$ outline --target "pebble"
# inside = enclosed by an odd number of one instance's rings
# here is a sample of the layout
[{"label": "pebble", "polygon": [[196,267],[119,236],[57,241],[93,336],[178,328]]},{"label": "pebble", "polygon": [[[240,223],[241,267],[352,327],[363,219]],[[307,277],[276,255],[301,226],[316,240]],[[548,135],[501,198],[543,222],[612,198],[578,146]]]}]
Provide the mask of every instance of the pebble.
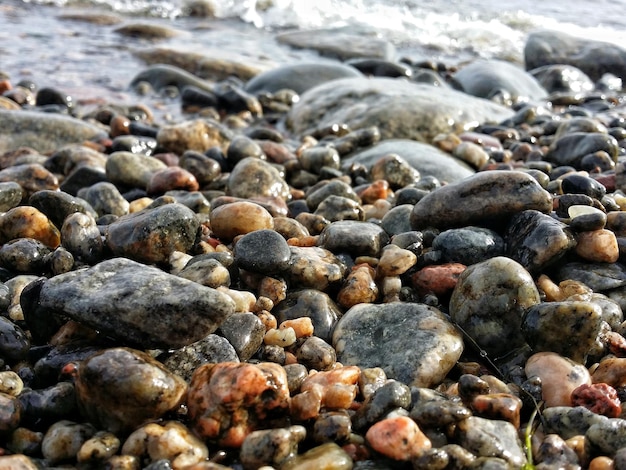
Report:
[{"label": "pebble", "polygon": [[317,207],[314,214],[332,222],[339,221],[365,221],[365,212],[363,207],[357,202],[345,197],[333,195],[330,195],[321,202]]},{"label": "pebble", "polygon": [[182,204],[172,203],[146,209],[120,217],[107,226],[105,238],[107,246],[115,256],[121,256],[150,264],[167,262],[173,252],[178,251],[187,252],[194,245],[200,225],[195,213]]},{"label": "pebble", "polygon": [[598,423],[591,425],[585,434],[585,445],[591,455],[604,455],[613,457],[619,449],[626,447],[626,420],[618,418],[607,419]]},{"label": "pebble", "polygon": [[24,196],[22,188],[18,183],[13,181],[7,182],[0,182],[0,212],[6,212],[11,209],[17,206],[23,198]]},{"label": "pebble", "polygon": [[400,189],[410,185],[416,182],[420,179],[420,172],[409,164],[409,162],[400,156],[392,153],[377,160],[372,166],[370,170],[370,177],[374,180],[378,180],[387,181],[392,189]]},{"label": "pebble", "polygon": [[556,353],[550,352],[538,352],[529,357],[525,366],[525,372],[527,377],[538,376],[541,380],[541,392],[546,408],[557,406],[572,406],[571,393],[582,384],[591,385],[591,377],[588,371],[584,366]]},{"label": "pebble", "polygon": [[417,256],[412,252],[393,244],[388,244],[383,250],[378,264],[376,268],[376,273],[378,277],[395,276],[402,275],[414,266],[417,261]]},{"label": "pebble", "polygon": [[251,313],[234,313],[224,320],[220,326],[219,330],[222,334],[234,348],[240,360],[245,361],[251,358],[263,344],[263,339],[266,332],[265,326],[257,316]]},{"label": "pebble", "polygon": [[0,433],[8,435],[20,425],[22,409],[19,400],[14,396],[4,393],[0,393]]},{"label": "pebble", "polygon": [[48,265],[47,258],[51,252],[51,249],[39,241],[31,238],[17,238],[4,244],[0,249],[0,264],[5,268],[20,273],[38,274],[47,271]]},{"label": "pebble", "polygon": [[10,364],[14,364],[23,359],[25,359],[30,348],[30,342],[28,337],[22,328],[5,316],[0,316],[0,352],[3,360]]},{"label": "pebble", "polygon": [[325,293],[315,289],[297,289],[287,293],[285,299],[281,302],[272,310],[278,322],[282,323],[289,320],[300,318],[309,318],[313,326],[315,335],[325,341],[329,342],[331,337],[331,333],[338,319],[342,316],[342,312],[334,301]]},{"label": "pebble", "polygon": [[591,262],[608,263],[614,263],[618,261],[620,255],[618,241],[615,235],[612,231],[603,229],[588,231],[581,233],[577,236],[577,241],[575,253],[583,259]]},{"label": "pebble", "polygon": [[206,259],[198,260],[197,262],[189,263],[177,273],[178,276],[198,283],[208,287],[217,288],[221,286],[228,287],[231,283],[230,271],[221,263],[218,260],[211,258]]},{"label": "pebble", "polygon": [[67,217],[75,213],[81,213],[89,215],[95,218],[97,215],[93,208],[85,201],[77,197],[68,194],[62,191],[41,190],[33,194],[29,199],[29,204],[45,214],[52,222],[56,227],[60,228]]},{"label": "pebble", "polygon": [[626,385],[626,376],[623,371],[626,371],[626,358],[616,357],[609,357],[602,360],[593,372],[592,377],[593,383],[605,383],[615,388],[621,388]]},{"label": "pebble", "polygon": [[119,151],[111,154],[107,160],[105,165],[106,177],[109,182],[117,186],[128,188],[137,188],[145,190],[149,183],[154,173],[166,169],[166,165],[158,159],[137,153],[133,153],[126,151]]},{"label": "pebble", "polygon": [[160,128],[157,134],[157,141],[159,146],[180,156],[189,150],[201,152],[205,152],[212,147],[219,147],[225,149],[228,145],[232,137],[231,132],[220,124],[208,120],[200,119],[196,119],[177,124],[167,125]]},{"label": "pebble", "polygon": [[122,455],[135,455],[144,462],[154,463],[164,459],[169,461],[172,469],[182,469],[205,461],[209,457],[209,452],[205,444],[193,434],[191,430],[181,423],[176,421],[166,421],[161,423],[148,423],[134,430],[125,440],[121,449]]},{"label": "pebble", "polygon": [[261,229],[246,234],[237,240],[234,251],[234,260],[237,266],[241,269],[253,272],[264,273],[269,275],[283,272],[288,269],[291,256],[290,248],[285,239],[277,231],[266,229]]},{"label": "pebble", "polygon": [[621,403],[616,390],[612,387],[604,383],[595,383],[591,385],[584,384],[573,390],[572,395],[572,406],[583,406],[600,415],[606,416],[610,418],[619,418],[622,412]]},{"label": "pebble", "polygon": [[309,369],[321,371],[327,370],[333,367],[336,362],[336,353],[332,346],[322,339],[317,337],[310,337],[305,340],[297,350],[296,355],[298,362],[304,365]]},{"label": "pebble", "polygon": [[249,201],[237,201],[217,207],[214,207],[210,213],[211,229],[217,238],[225,242],[229,242],[238,235],[243,235],[257,230],[268,229],[273,229],[274,222],[270,213],[260,205]]},{"label": "pebble", "polygon": [[349,470],[353,468],[353,461],[349,454],[335,443],[325,443],[311,449],[298,456],[281,467],[281,470],[313,470],[323,468],[332,468],[335,470]]},{"label": "pebble", "polygon": [[[378,384],[377,388],[367,395],[365,400],[354,416],[354,425],[355,429],[362,429],[372,425],[384,418],[388,413],[400,408],[409,410],[411,403],[411,389],[406,385],[395,380],[387,380],[383,370],[379,368],[374,369],[363,369],[361,376],[361,380],[360,387],[364,381],[363,374],[367,371],[380,371],[382,375],[377,375],[365,380],[383,378],[386,382]],[[370,381],[370,390],[374,387]]]},{"label": "pebble", "polygon": [[232,170],[229,176],[227,184],[227,193],[232,196],[245,199],[255,197],[278,198],[286,201],[291,198],[289,187],[277,169],[269,163],[258,158],[250,157],[246,157],[237,163]]},{"label": "pebble", "polygon": [[[455,364],[463,350],[463,342],[460,334],[437,309],[420,304],[390,303],[380,305],[368,304],[356,305],[346,312],[337,324],[333,332],[332,343],[336,350],[338,360],[343,364],[357,365],[362,368],[381,367],[388,377],[416,387],[425,387],[438,385]],[[379,348],[384,340],[386,348]]]},{"label": "pebble", "polygon": [[[521,327],[526,341],[534,352],[545,351],[551,351],[569,358],[575,362],[585,364],[588,355],[602,348],[598,339],[603,327],[602,308],[589,302],[579,301],[565,301],[563,302],[548,302],[531,306],[524,315]],[[567,338],[563,338],[559,333],[564,330],[568,332]]]},{"label": "pebble", "polygon": [[96,429],[89,424],[82,424],[66,420],[62,420],[52,425],[45,434],[42,441],[42,453],[45,459],[51,464],[60,463],[69,460],[75,459],[82,445],[95,434]]},{"label": "pebble", "polygon": [[582,158],[589,154],[599,151],[603,151],[609,154],[612,158],[616,158],[618,153],[618,148],[617,141],[611,136],[605,133],[597,132],[572,132],[564,135],[553,142],[550,147],[545,157],[547,161],[551,162],[559,166],[571,166],[576,168],[580,166]]},{"label": "pebble", "polygon": [[543,189],[533,177],[522,172],[484,171],[460,181],[438,188],[422,199],[415,205],[410,217],[412,229],[419,230],[427,227],[450,228],[471,225],[477,225],[489,228],[508,219],[515,214],[523,210],[535,210],[546,213],[552,209],[552,201],[549,193]]},{"label": "pebble", "polygon": [[350,199],[356,202],[360,202],[360,199],[352,187],[342,180],[337,179],[327,182],[323,182],[310,188],[306,195],[306,202],[310,210],[315,211],[323,201],[332,196],[335,196]]},{"label": "pebble", "polygon": [[504,235],[505,242],[507,247],[506,254],[518,262],[531,273],[538,272],[559,260],[571,249],[576,246],[576,240],[568,227],[564,224],[543,213],[533,210],[525,210],[512,217]]},{"label": "pebble", "polygon": [[339,253],[343,252],[368,256],[379,256],[383,247],[387,245],[389,241],[389,237],[382,228],[370,222],[346,221],[338,221],[330,224],[322,231],[318,240],[318,246],[322,247],[334,253]]},{"label": "pebble", "polygon": [[216,364],[205,364],[196,369],[190,382],[187,402],[191,427],[200,438],[216,441],[222,446],[239,448],[248,435],[263,425],[263,421],[269,415],[276,418],[287,415],[289,410],[289,392],[286,373],[281,366],[271,363],[248,364],[223,362]]},{"label": "pebble", "polygon": [[61,235],[59,230],[51,221],[48,217],[37,209],[31,206],[18,206],[1,215],[0,216],[0,242],[5,243],[11,240],[19,238],[29,238],[37,240],[52,249],[56,248],[60,245],[61,239]]},{"label": "pebble", "polygon": [[[413,206],[412,204],[399,204],[386,211],[381,220],[381,227],[392,237],[399,234],[411,231],[411,227],[409,219]],[[397,198],[395,203],[398,203]]]},{"label": "pebble", "polygon": [[201,187],[210,183],[218,178],[221,174],[221,168],[219,163],[215,160],[199,152],[193,151],[185,151],[179,159],[179,166],[191,173]]},{"label": "pebble", "polygon": [[302,426],[298,425],[294,425],[287,428],[283,428],[254,431],[247,435],[242,444],[240,456],[244,468],[252,468],[256,469],[265,465],[272,466],[277,468],[287,464],[297,456],[298,452],[298,444],[306,437],[306,429]]},{"label": "pebble", "polygon": [[309,288],[324,291],[331,284],[342,280],[348,268],[330,251],[324,248],[318,247],[298,247],[292,246],[289,272],[289,278],[294,287]]},{"label": "pebble", "polygon": [[[86,270],[76,271],[53,277],[36,286],[29,293],[32,310],[26,308],[25,316],[29,325],[45,320],[39,316],[50,316],[53,312],[64,317],[68,317],[127,343],[147,347],[175,348],[184,346],[200,339],[214,331],[224,319],[234,311],[234,302],[226,295],[215,290],[127,259],[115,258],[101,263]],[[124,303],[112,303],[111,298],[124,298]],[[152,294],[156,288],[161,294],[156,297]]]},{"label": "pebble", "polygon": [[425,451],[431,448],[431,442],[410,417],[397,417],[384,419],[371,426],[367,432],[365,438],[372,448],[378,452],[394,460],[411,460],[419,456]]},{"label": "pebble", "polygon": [[11,371],[2,371],[0,374],[0,393],[15,397],[19,396],[24,386],[22,379],[15,372]]},{"label": "pebble", "polygon": [[466,270],[467,266],[459,263],[448,263],[444,264],[427,266],[423,268],[411,275],[411,280],[412,284],[420,293],[425,294],[432,293],[439,296],[448,295],[454,290],[462,273]]},{"label": "pebble", "polygon": [[375,282],[375,270],[367,264],[360,264],[353,267],[337,296],[337,303],[346,309],[358,304],[375,302],[378,297],[379,290]]},{"label": "pebble", "polygon": [[199,184],[194,175],[188,171],[177,166],[172,166],[155,172],[151,177],[147,185],[146,190],[147,194],[152,196],[161,195],[169,191],[180,190],[193,192],[199,190]]},{"label": "pebble", "polygon": [[462,228],[445,230],[435,237],[432,243],[432,249],[441,252],[442,260],[449,263],[459,263],[467,266],[481,262],[494,257],[504,255],[505,247],[504,239],[496,232],[485,228],[468,226]]},{"label": "pebble", "polygon": [[[525,311],[540,302],[539,293],[530,274],[517,261],[504,257],[496,257],[468,267],[459,277],[450,299],[450,316],[453,321],[462,327],[469,336],[482,348],[490,354],[499,355],[507,353],[512,349],[524,345],[525,341],[520,328]],[[507,315],[501,315],[504,310]]]},{"label": "pebble", "polygon": [[112,348],[96,353],[80,363],[76,380],[76,397],[82,413],[97,427],[114,433],[129,432],[147,420],[158,419],[168,412],[177,408],[184,401],[187,390],[187,384],[182,378],[166,369],[162,364],[143,352],[126,348]]},{"label": "pebble", "polygon": [[66,218],[61,228],[62,246],[70,252],[75,260],[81,261],[89,264],[93,264],[101,260],[103,255],[104,245],[99,229],[94,218],[90,215],[79,213],[74,213]]}]

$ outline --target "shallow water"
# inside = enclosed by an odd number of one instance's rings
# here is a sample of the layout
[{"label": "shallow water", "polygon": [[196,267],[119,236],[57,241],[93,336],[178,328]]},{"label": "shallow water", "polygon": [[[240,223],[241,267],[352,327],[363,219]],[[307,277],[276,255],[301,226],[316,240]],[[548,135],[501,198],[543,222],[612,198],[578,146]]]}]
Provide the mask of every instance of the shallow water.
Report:
[{"label": "shallow water", "polygon": [[[324,27],[343,27],[349,31],[378,36],[393,42],[400,57],[423,58],[454,63],[479,57],[502,58],[522,63],[524,42],[529,31],[541,28],[559,29],[576,35],[626,44],[626,18],[621,13],[626,6],[626,0],[602,0],[591,3],[583,0],[570,2],[552,1],[542,2],[540,12],[535,3],[517,0],[504,4],[491,0],[433,0],[426,5],[415,0],[362,0],[305,2],[294,0],[273,0],[255,1],[213,0],[217,19],[185,17],[186,0],[3,0],[0,4],[0,71],[9,75],[14,84],[25,78],[39,85],[57,87],[80,99],[106,98],[127,101],[129,81],[146,65],[132,55],[132,50],[160,46],[233,59],[267,68],[277,64],[299,60],[320,60],[314,52],[291,49],[277,43],[274,37],[277,32],[293,29]],[[156,42],[125,37],[115,32],[116,25],[98,25],[63,18],[68,14],[93,12],[120,15],[123,23],[148,22],[169,26],[181,32],[177,37]]]}]

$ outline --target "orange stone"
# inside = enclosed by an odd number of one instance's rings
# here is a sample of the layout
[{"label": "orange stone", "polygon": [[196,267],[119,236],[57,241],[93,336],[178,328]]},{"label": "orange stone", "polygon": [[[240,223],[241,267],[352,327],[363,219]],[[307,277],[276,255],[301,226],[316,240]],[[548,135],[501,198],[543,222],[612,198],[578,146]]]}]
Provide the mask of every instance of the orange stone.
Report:
[{"label": "orange stone", "polygon": [[450,293],[456,286],[459,277],[466,268],[465,265],[458,263],[449,263],[447,264],[428,266],[413,274],[411,278],[414,286],[419,291],[423,293],[432,293],[436,295],[444,295]]},{"label": "orange stone", "polygon": [[577,244],[575,250],[577,255],[586,260],[593,262],[615,263],[619,258],[619,249],[616,236],[612,231],[605,229],[579,233],[577,239]]},{"label": "orange stone", "polygon": [[273,219],[270,213],[258,204],[246,201],[237,201],[231,203],[222,205],[213,209],[210,215],[211,228],[213,232],[221,241],[228,242],[237,236],[263,229],[273,229]]},{"label": "orange stone", "polygon": [[188,171],[177,166],[173,166],[155,172],[150,179],[146,189],[147,193],[152,196],[164,194],[165,192],[173,190],[181,190],[193,192],[199,190],[199,184],[194,175]]},{"label": "orange stone", "polygon": [[411,460],[419,456],[425,451],[431,449],[432,446],[430,441],[413,420],[407,417],[401,416],[400,417],[388,418],[378,422],[371,427],[367,432],[365,438],[369,445],[378,452],[394,460],[407,461]]},{"label": "orange stone", "polygon": [[19,206],[12,209],[0,216],[0,243],[5,243],[11,240],[19,238],[31,238],[39,241],[51,248],[56,248],[60,245],[61,237],[59,229],[49,220],[47,216],[34,207],[28,206]]}]

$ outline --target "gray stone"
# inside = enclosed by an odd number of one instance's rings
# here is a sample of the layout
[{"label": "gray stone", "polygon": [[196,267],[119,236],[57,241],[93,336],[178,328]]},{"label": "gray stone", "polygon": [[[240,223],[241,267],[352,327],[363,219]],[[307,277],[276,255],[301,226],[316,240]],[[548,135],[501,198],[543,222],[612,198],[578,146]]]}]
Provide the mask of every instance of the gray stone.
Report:
[{"label": "gray stone", "polygon": [[488,122],[499,122],[512,116],[512,111],[494,103],[453,90],[408,82],[403,80],[384,78],[347,78],[320,85],[303,93],[299,102],[294,105],[287,116],[286,125],[298,135],[306,135],[319,128],[343,122],[353,129],[377,126],[383,139],[398,138],[412,139],[428,143],[439,133],[460,132],[470,125]]},{"label": "gray stone", "polygon": [[507,255],[518,262],[532,273],[536,273],[553,264],[561,258],[571,249],[575,247],[576,241],[570,229],[563,223],[547,215],[535,210],[526,210],[513,216],[504,234],[507,250]]},{"label": "gray stone", "polygon": [[343,314],[333,300],[326,294],[317,290],[311,289],[290,290],[284,300],[274,307],[272,313],[276,316],[278,323],[288,320],[304,317],[309,317],[314,327],[314,335],[328,342],[330,341],[332,331],[338,319]]},{"label": "gray stone", "polygon": [[363,75],[353,67],[339,63],[333,62],[317,62],[313,63],[304,63],[284,65],[259,74],[246,83],[245,90],[250,93],[257,94],[264,92],[274,93],[282,89],[291,89],[298,93],[302,93],[307,90],[323,83],[333,80],[349,77],[359,77]]},{"label": "gray stone", "polygon": [[519,468],[527,462],[516,428],[510,423],[506,421],[493,420],[472,416],[458,423],[455,434],[458,438],[459,444],[479,457],[498,457],[504,459],[512,468]]},{"label": "gray stone", "polygon": [[360,198],[356,194],[351,186],[343,181],[339,180],[334,180],[312,187],[306,196],[306,202],[308,207],[314,212],[322,202],[331,196],[339,196],[350,199],[356,202],[360,202]]},{"label": "gray stone", "polygon": [[120,216],[127,214],[129,209],[129,203],[121,194],[117,187],[113,184],[109,182],[99,182],[85,188],[81,188],[78,192],[78,196],[87,201],[97,213],[98,216],[109,214]]},{"label": "gray stone", "polygon": [[106,165],[106,176],[110,183],[124,187],[146,189],[147,186],[154,173],[168,167],[161,161],[152,157],[140,154],[135,154],[124,151],[119,151],[111,154],[107,160]]},{"label": "gray stone", "polygon": [[102,129],[78,119],[58,114],[31,112],[33,111],[21,111],[17,112],[0,110],[0,154],[21,147],[30,147],[42,153],[52,152],[65,145],[75,143],[81,143],[87,140],[93,140],[106,137],[106,133]]},{"label": "gray stone", "polygon": [[463,343],[461,335],[439,310],[422,304],[394,302],[380,305],[370,304],[359,304],[347,311],[337,324],[333,333],[332,345],[336,348],[338,361],[345,365],[356,365],[362,368],[381,367],[389,378],[393,378],[410,386],[429,387],[439,384],[456,363],[463,351]]},{"label": "gray stone", "polygon": [[411,390],[407,385],[395,380],[389,380],[381,387],[376,390],[363,404],[357,411],[353,418],[353,421],[355,429],[362,429],[379,421],[388,413],[398,408],[409,409],[411,402]]},{"label": "gray stone", "polygon": [[[600,307],[590,302],[580,301],[565,301],[563,302],[546,302],[530,307],[525,314],[521,326],[525,339],[534,352],[545,351],[551,351],[567,357],[580,364],[585,364],[588,355],[602,347],[598,337],[602,330],[603,323],[602,312]],[[566,336],[562,333],[567,330]]]},{"label": "gray stone", "polygon": [[285,239],[278,233],[273,230],[264,229],[251,232],[242,236],[235,245],[234,254],[234,260],[238,267],[244,270],[266,274],[279,273],[285,271],[289,266],[291,254],[290,248]]},{"label": "gray stone", "polygon": [[626,420],[618,418],[613,418],[591,425],[585,434],[586,446],[588,446],[591,455],[606,455],[612,458],[619,449],[626,447]]},{"label": "gray stone", "polygon": [[37,192],[30,196],[28,203],[44,214],[60,229],[67,216],[76,213],[82,213],[96,218],[98,215],[88,202],[84,200],[61,191],[43,190]]},{"label": "gray stone", "polygon": [[504,257],[496,257],[468,267],[460,276],[450,299],[450,314],[452,321],[458,323],[477,344],[491,354],[498,356],[509,352],[513,349],[524,345],[525,341],[520,329],[524,311],[540,302],[539,293],[531,275],[517,261]]},{"label": "gray stone", "polygon": [[540,85],[549,93],[562,92],[583,93],[592,91],[594,87],[594,83],[586,74],[576,67],[570,65],[558,64],[546,65],[530,70],[529,73],[536,78]]},{"label": "gray stone", "polygon": [[572,166],[576,168],[580,168],[581,162],[586,155],[601,151],[606,151],[615,162],[619,153],[619,146],[615,138],[608,134],[599,132],[571,132],[560,137],[552,143],[545,157],[546,160],[560,166]]},{"label": "gray stone", "polygon": [[86,263],[91,264],[101,261],[104,249],[104,245],[100,231],[93,216],[77,212],[68,216],[63,223],[61,230],[61,240],[62,246],[70,252],[75,259]]},{"label": "gray stone", "polygon": [[354,58],[366,57],[370,58],[391,59],[395,54],[395,48],[391,43],[381,38],[370,35],[366,36],[351,34],[340,28],[331,28],[297,31],[291,31],[277,35],[277,42],[295,47],[315,50],[322,56],[345,61]]},{"label": "gray stone", "polygon": [[429,227],[444,229],[472,225],[485,226],[493,229],[500,224],[505,223],[514,215],[523,210],[532,209],[548,213],[552,208],[552,197],[533,177],[523,172],[513,171],[484,171],[465,179],[436,189],[415,204],[411,217],[411,224],[414,230],[420,230]]},{"label": "gray stone", "polygon": [[49,247],[35,239],[29,238],[17,238],[3,244],[0,248],[0,264],[2,267],[18,273],[42,274],[47,271],[48,266],[47,257],[52,251]]},{"label": "gray stone", "polygon": [[589,76],[593,81],[597,81],[605,74],[609,73],[622,78],[626,78],[626,49],[615,44],[583,38],[578,38],[562,32],[544,30],[529,34],[524,50],[524,58],[527,69],[534,69],[543,65],[558,64],[565,64],[577,67]]},{"label": "gray stone", "polygon": [[187,252],[193,245],[200,225],[194,213],[187,207],[177,203],[173,203],[156,207],[152,209],[148,208],[121,217],[107,226],[106,237],[106,244],[115,256],[122,256],[146,263],[160,263],[167,262],[171,254],[175,251]]},{"label": "gray stone", "polygon": [[342,160],[342,168],[347,169],[354,163],[358,163],[370,168],[382,158],[390,154],[396,154],[405,161],[413,168],[418,171],[421,177],[432,176],[441,181],[454,182],[470,176],[476,173],[467,164],[431,145],[407,139],[388,139],[382,141],[370,148],[356,153]]},{"label": "gray stone", "polygon": [[595,292],[604,292],[619,288],[626,285],[626,267],[619,263],[597,263],[569,262],[558,268],[557,275],[557,282],[570,279],[581,282],[590,288]]},{"label": "gray stone", "polygon": [[30,348],[30,340],[24,331],[16,324],[9,319],[3,316],[0,316],[0,354],[2,358],[10,364],[14,364],[21,360],[25,359]]},{"label": "gray stone", "polygon": [[127,259],[117,258],[105,261],[89,269],[71,272],[53,277],[43,282],[38,295],[38,305],[31,315],[57,315],[77,321],[128,344],[148,348],[179,348],[197,341],[216,330],[223,320],[235,310],[234,302],[227,295],[215,290]]},{"label": "gray stone", "polygon": [[348,253],[357,256],[379,256],[382,250],[389,242],[389,237],[385,231],[379,226],[369,222],[352,221],[351,220],[334,222],[324,228],[318,239],[318,245],[334,253]]},{"label": "gray stone", "polygon": [[592,425],[606,422],[609,418],[595,413],[582,406],[573,407],[559,406],[546,408],[543,412],[543,423],[545,423],[545,432],[557,434],[562,438],[566,440],[575,436],[584,435]]},{"label": "gray stone", "polygon": [[210,334],[205,337],[193,343],[159,357],[159,361],[163,363],[168,369],[177,374],[189,382],[195,370],[200,366],[206,363],[235,362],[239,362],[239,358],[234,348],[226,338],[214,334]]},{"label": "gray stone", "polygon": [[277,169],[270,164],[257,158],[247,157],[237,163],[229,175],[227,186],[228,194],[234,197],[244,198],[263,197],[276,197],[286,200],[290,199],[289,187]]},{"label": "gray stone", "polygon": [[330,195],[321,202],[317,207],[314,214],[322,217],[331,222],[347,220],[354,221],[364,221],[365,217],[365,213],[363,207],[358,202],[346,197],[334,195]]},{"label": "gray stone", "polygon": [[298,455],[298,443],[303,440],[306,435],[306,429],[302,426],[296,425],[288,428],[282,428],[253,431],[246,436],[241,447],[240,458],[244,468],[258,468],[266,466],[272,466],[278,469]]},{"label": "gray stone", "polygon": [[504,254],[505,243],[501,236],[492,230],[484,228],[471,226],[455,229],[450,229],[443,232],[436,236],[432,243],[432,248],[441,252],[443,262],[452,262],[470,265]]},{"label": "gray stone", "polygon": [[21,201],[23,196],[23,192],[21,187],[18,183],[12,181],[0,182],[0,212],[5,212],[17,206]]},{"label": "gray stone", "polygon": [[265,333],[265,326],[257,316],[251,313],[245,312],[236,312],[225,319],[220,326],[220,332],[229,342],[234,348],[240,360],[245,361],[251,358],[263,344],[263,340]]},{"label": "gray stone", "polygon": [[300,287],[316,289],[323,291],[332,284],[336,284],[344,278],[347,268],[333,253],[326,249],[319,247],[299,247],[291,246],[290,268],[288,272],[288,278],[294,287]]},{"label": "gray stone", "polygon": [[381,227],[385,230],[388,235],[392,236],[411,231],[410,219],[410,215],[414,206],[410,204],[402,204],[391,209],[385,214],[381,220]]},{"label": "gray stone", "polygon": [[500,60],[478,60],[460,68],[460,70],[453,75],[453,79],[465,93],[482,98],[491,98],[500,92],[504,92],[511,96],[514,102],[519,101],[539,100],[545,98],[547,94],[545,90],[533,76],[514,64]]}]

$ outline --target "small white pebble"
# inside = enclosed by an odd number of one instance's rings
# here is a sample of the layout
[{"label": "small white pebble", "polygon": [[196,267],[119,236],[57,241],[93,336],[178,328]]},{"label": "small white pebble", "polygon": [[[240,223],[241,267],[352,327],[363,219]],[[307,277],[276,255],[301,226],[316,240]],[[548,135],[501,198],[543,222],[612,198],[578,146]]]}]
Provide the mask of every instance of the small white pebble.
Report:
[{"label": "small white pebble", "polygon": [[24,385],[22,380],[16,372],[10,371],[2,371],[0,374],[0,392],[7,394],[11,396],[15,397],[19,395],[23,389]]},{"label": "small white pebble", "polygon": [[570,218],[574,218],[578,216],[590,214],[602,214],[602,211],[594,207],[586,205],[573,205],[568,208],[568,214]]},{"label": "small white pebble", "polygon": [[267,345],[273,345],[285,347],[292,345],[296,342],[296,335],[295,331],[292,327],[288,327],[283,329],[271,329],[267,331],[264,337],[264,343]]},{"label": "small white pebble", "polygon": [[101,461],[109,458],[116,454],[119,449],[121,444],[119,439],[112,433],[105,431],[101,431],[97,433],[83,444],[77,454],[77,458],[78,462]]}]

